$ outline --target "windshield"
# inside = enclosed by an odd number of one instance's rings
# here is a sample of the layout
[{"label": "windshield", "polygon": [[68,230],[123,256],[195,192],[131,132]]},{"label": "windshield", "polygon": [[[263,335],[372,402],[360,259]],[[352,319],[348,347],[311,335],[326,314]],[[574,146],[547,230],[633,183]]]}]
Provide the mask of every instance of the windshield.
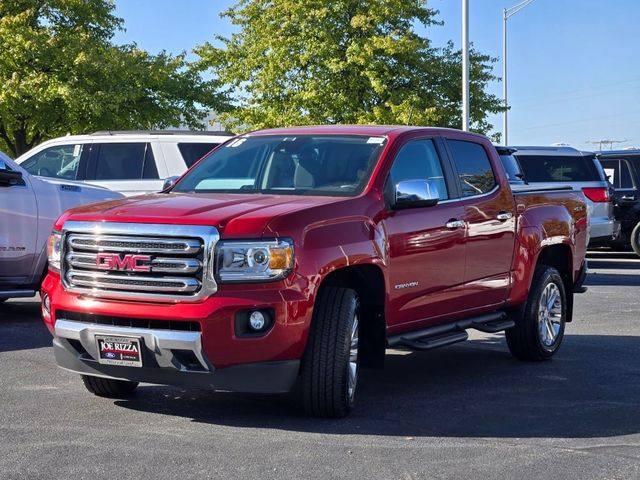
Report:
[{"label": "windshield", "polygon": [[384,137],[333,135],[274,136],[241,137],[228,143],[206,156],[176,184],[172,191],[203,193],[215,192],[232,193],[265,193],[336,196],[355,196],[363,190],[386,141]]}]

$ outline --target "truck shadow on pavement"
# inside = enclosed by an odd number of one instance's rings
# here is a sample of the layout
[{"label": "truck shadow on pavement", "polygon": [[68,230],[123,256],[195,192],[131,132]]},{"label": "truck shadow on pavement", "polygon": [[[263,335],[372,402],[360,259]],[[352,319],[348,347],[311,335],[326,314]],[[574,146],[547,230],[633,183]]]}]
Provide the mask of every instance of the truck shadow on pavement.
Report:
[{"label": "truck shadow on pavement", "polygon": [[396,352],[388,356],[385,371],[362,371],[356,407],[350,417],[338,421],[307,418],[300,405],[299,392],[283,395],[245,395],[182,390],[170,387],[142,386],[131,400],[116,400],[116,405],[136,411],[189,418],[195,422],[244,428],[260,428],[342,435],[379,435],[404,437],[408,441],[415,437],[582,438],[617,436],[640,433],[640,359],[640,337],[629,336],[568,335],[557,357],[548,362],[524,363],[511,359],[502,336],[495,336],[429,352],[413,353]]},{"label": "truck shadow on pavement", "polygon": [[0,352],[34,349],[45,347],[50,347],[52,344],[52,337],[41,319],[40,306],[39,302],[31,300],[32,301],[13,301],[6,303],[0,305]]}]

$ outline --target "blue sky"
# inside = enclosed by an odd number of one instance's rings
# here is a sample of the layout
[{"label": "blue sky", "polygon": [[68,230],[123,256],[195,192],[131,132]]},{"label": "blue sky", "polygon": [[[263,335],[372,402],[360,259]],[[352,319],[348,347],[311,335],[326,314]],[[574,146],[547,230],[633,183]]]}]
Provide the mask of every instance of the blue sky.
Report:
[{"label": "blue sky", "polygon": [[[509,143],[546,145],[562,141],[583,149],[598,148],[587,141],[606,139],[627,140],[616,147],[640,146],[640,56],[638,51],[640,44],[640,2],[636,0],[535,0],[529,6],[509,20],[508,34],[509,100],[511,107],[509,122]],[[236,0],[116,0],[116,14],[124,19],[126,31],[117,35],[116,42],[134,42],[153,53],[163,50],[173,53],[191,50],[194,46],[213,39],[214,34],[228,35],[233,27],[218,14],[234,4]],[[470,38],[479,51],[497,57],[501,56],[502,28],[501,13],[503,8],[513,6],[518,0],[470,0]],[[429,6],[440,11],[438,18],[445,24],[421,30],[438,46],[451,39],[460,46],[461,0],[430,0]],[[501,84],[496,81],[488,90],[501,96]],[[501,131],[501,116],[491,117],[495,130]],[[497,62],[494,67],[497,75],[501,76],[501,63]]]}]

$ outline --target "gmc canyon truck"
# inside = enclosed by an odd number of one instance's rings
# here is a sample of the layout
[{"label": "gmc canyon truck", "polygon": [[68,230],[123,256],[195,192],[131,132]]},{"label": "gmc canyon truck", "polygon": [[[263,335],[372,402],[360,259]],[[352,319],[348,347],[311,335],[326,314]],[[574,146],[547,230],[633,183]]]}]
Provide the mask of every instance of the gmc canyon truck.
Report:
[{"label": "gmc canyon truck", "polygon": [[561,188],[533,189],[526,185],[513,193],[495,147],[483,136],[448,129],[376,126],[326,126],[259,131],[234,138],[211,152],[163,193],[114,201],[68,211],[57,220],[49,244],[49,273],[42,285],[42,314],[52,335],[58,366],[81,375],[86,389],[99,396],[121,396],[131,393],[140,382],[244,392],[287,392],[299,381],[305,410],[313,416],[343,417],[353,406],[360,367],[382,367],[386,347],[425,350],[466,340],[468,328],[492,333],[505,331],[509,350],[520,360],[547,360],[558,350],[586,269],[584,260],[588,220],[583,193]]}]

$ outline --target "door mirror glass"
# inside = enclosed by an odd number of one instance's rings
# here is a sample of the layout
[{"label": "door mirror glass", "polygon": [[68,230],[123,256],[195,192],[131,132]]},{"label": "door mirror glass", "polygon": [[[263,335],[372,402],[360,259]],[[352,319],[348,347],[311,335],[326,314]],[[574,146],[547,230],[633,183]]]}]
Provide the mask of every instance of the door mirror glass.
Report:
[{"label": "door mirror glass", "polygon": [[162,191],[164,191],[172,187],[180,177],[178,176],[172,176],[165,179],[163,184]]},{"label": "door mirror glass", "polygon": [[416,180],[404,180],[397,183],[395,187],[393,208],[397,209],[401,209],[433,206],[437,204],[439,199],[439,192],[436,183],[431,180],[414,179]]},{"label": "door mirror glass", "polygon": [[0,186],[6,187],[7,186],[20,185],[24,185],[24,182],[22,180],[22,173],[18,171],[14,171],[10,169],[7,165],[4,160],[0,159]]}]

